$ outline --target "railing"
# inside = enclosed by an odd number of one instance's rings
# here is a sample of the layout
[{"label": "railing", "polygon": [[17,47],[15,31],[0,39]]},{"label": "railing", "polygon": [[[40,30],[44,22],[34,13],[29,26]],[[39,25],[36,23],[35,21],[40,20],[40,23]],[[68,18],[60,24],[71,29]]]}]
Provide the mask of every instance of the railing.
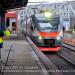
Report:
[{"label": "railing", "polygon": [[64,34],[64,38],[73,39],[75,39],[75,34],[73,34],[65,32]]},{"label": "railing", "polygon": [[64,32],[64,36],[62,40],[64,40],[62,41],[71,45],[75,46],[75,34],[65,33]]}]

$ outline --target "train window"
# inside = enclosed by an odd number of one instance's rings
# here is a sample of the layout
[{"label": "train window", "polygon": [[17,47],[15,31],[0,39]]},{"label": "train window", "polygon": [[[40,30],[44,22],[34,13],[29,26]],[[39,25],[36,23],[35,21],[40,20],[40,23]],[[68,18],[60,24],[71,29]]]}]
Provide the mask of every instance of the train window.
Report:
[{"label": "train window", "polygon": [[57,18],[48,20],[42,19],[40,19],[38,20],[39,28],[41,31],[45,31],[49,32],[52,31],[56,31],[58,28],[59,23],[59,19],[55,19]]},{"label": "train window", "polygon": [[46,27],[47,26],[53,28],[57,28],[59,23],[58,21],[54,20],[47,21],[43,20],[39,20],[38,23],[39,23],[41,27]]}]

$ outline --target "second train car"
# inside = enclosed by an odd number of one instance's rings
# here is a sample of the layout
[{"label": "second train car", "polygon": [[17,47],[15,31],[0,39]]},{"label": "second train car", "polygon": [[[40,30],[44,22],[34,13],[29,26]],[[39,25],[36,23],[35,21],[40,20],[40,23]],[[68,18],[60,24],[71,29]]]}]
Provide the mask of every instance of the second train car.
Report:
[{"label": "second train car", "polygon": [[33,15],[30,17],[25,21],[24,20],[23,27],[24,25],[23,29],[24,27],[24,31],[27,35],[28,36],[30,37],[39,48],[41,51],[59,51],[61,48],[61,36],[62,28],[60,20],[60,16],[59,15],[48,12],[44,13],[42,13]]}]

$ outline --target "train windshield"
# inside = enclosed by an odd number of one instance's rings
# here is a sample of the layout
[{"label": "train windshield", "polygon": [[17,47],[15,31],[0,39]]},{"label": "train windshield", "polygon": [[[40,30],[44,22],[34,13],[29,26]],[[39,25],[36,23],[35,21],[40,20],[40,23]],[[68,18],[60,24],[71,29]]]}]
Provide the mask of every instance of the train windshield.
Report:
[{"label": "train windshield", "polygon": [[59,20],[57,19],[52,19],[48,21],[46,20],[38,20],[38,23],[41,31],[48,31],[46,32],[54,31],[58,30]]}]

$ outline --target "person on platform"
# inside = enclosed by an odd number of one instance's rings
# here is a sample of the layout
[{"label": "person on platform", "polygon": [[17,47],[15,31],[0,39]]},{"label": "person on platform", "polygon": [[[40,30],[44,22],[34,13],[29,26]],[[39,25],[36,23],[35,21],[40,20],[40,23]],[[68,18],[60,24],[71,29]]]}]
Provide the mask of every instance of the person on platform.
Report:
[{"label": "person on platform", "polygon": [[3,38],[4,36],[9,37],[10,37],[10,31],[8,30],[0,30],[0,74],[1,72],[1,61],[2,63],[1,56],[1,49],[3,46],[3,42],[4,42]]}]

